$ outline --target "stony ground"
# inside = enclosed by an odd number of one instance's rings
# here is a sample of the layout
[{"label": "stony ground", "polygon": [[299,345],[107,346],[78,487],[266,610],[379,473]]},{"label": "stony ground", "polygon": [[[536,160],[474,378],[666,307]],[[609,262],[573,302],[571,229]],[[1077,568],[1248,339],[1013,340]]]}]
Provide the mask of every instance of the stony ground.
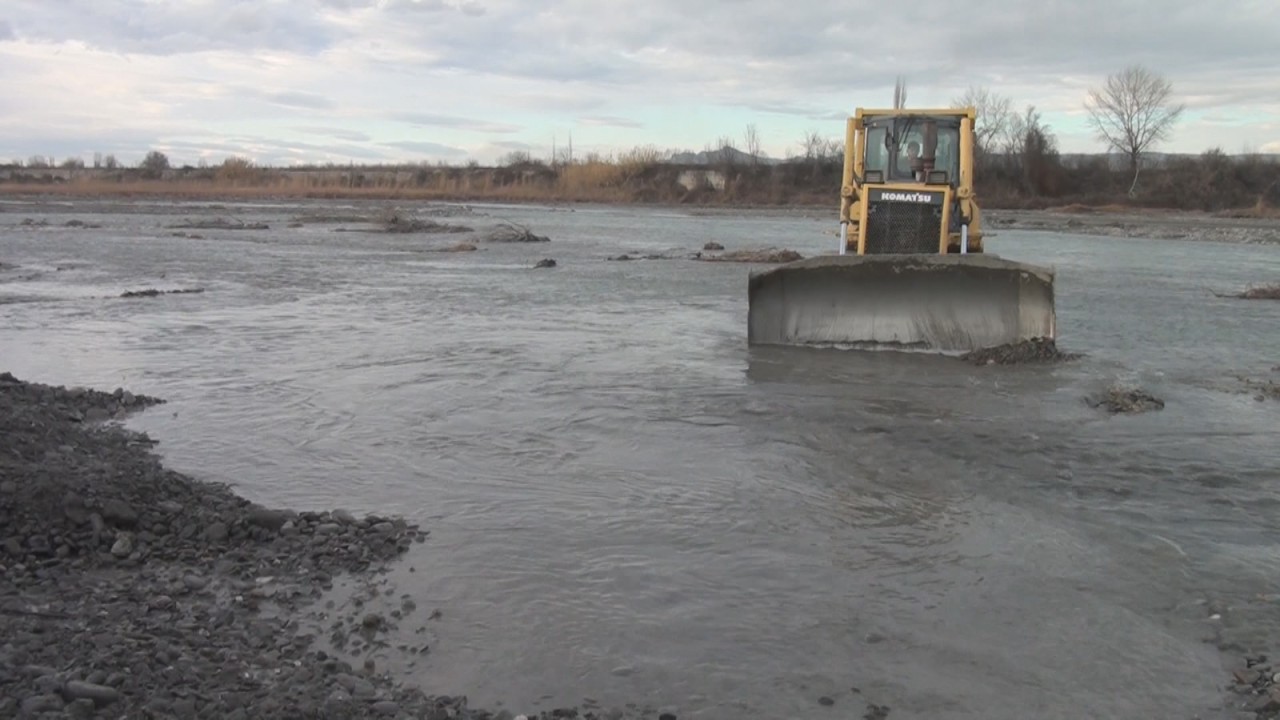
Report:
[{"label": "stony ground", "polygon": [[1280,218],[1252,218],[1177,211],[1141,210],[1120,211],[1073,206],[1048,210],[1014,210],[992,209],[983,213],[988,228],[996,237],[1005,229],[1046,231],[1108,237],[1115,237],[1205,241],[1251,244],[1280,244]]},{"label": "stony ground", "polygon": [[[467,708],[465,697],[434,697],[396,682],[369,661],[353,663],[319,649],[308,618],[327,618],[328,648],[371,646],[393,622],[426,612],[404,596],[389,617],[355,601],[345,613],[317,611],[315,604],[339,577],[373,577],[427,534],[399,518],[271,509],[253,504],[222,486],[200,482],[164,468],[150,450],[153,442],[110,421],[163,401],[121,390],[110,393],[25,383],[4,372],[0,377],[0,718],[427,718],[431,720],[510,717],[514,714]],[[595,712],[560,708],[529,717],[597,717]],[[400,648],[410,654],[430,651],[425,645]],[[624,717],[617,710],[598,717]]]}]

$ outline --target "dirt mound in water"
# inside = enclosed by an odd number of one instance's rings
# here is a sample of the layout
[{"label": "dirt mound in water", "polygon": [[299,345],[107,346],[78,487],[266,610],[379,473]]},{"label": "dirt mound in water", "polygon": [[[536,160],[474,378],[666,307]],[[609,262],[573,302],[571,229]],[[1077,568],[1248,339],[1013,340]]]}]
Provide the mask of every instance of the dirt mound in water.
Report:
[{"label": "dirt mound in water", "polygon": [[705,254],[700,252],[695,255],[695,259],[706,261],[780,264],[800,260],[804,257],[796,251],[788,249],[771,249],[729,251],[717,254]]},{"label": "dirt mound in water", "polygon": [[197,294],[205,292],[202,288],[167,290],[161,290],[152,288],[150,289],[131,291],[125,291],[119,296],[122,298],[155,297],[166,294]]},{"label": "dirt mound in water", "polygon": [[1243,299],[1257,299],[1280,300],[1280,285],[1272,285],[1261,287],[1248,289],[1239,294],[1239,297]]},{"label": "dirt mound in water", "polygon": [[1080,359],[1080,354],[1058,351],[1055,340],[1048,338],[1035,338],[1019,342],[979,349],[959,356],[962,360],[978,365],[998,364],[1003,365],[1030,364],[1062,362]]},{"label": "dirt mound in water", "polygon": [[1254,379],[1242,376],[1237,376],[1247,391],[1253,393],[1255,399],[1259,401],[1274,400],[1280,400],[1280,383],[1274,380],[1262,379]]},{"label": "dirt mound in water", "polygon": [[1098,396],[1085,399],[1091,407],[1103,409],[1112,414],[1134,414],[1164,409],[1165,405],[1164,401],[1139,388],[1129,388],[1116,385],[1109,388]]},{"label": "dirt mound in water", "polygon": [[1215,292],[1214,295],[1221,298],[1241,299],[1250,300],[1280,300],[1280,284],[1257,287],[1250,287],[1243,291],[1236,293],[1221,293]]},{"label": "dirt mound in water", "polygon": [[514,243],[543,242],[550,242],[550,237],[535,234],[528,228],[510,223],[504,223],[488,232],[483,239],[487,242]]},{"label": "dirt mound in water", "polygon": [[448,233],[466,233],[473,232],[472,228],[466,226],[444,223],[430,219],[419,219],[396,215],[382,223],[381,232],[388,233],[402,233],[406,234],[415,233],[429,234]]},{"label": "dirt mound in water", "polygon": [[191,220],[167,226],[171,229],[194,229],[251,230],[266,230],[270,229],[268,224],[259,222],[253,223],[247,223],[243,221],[223,218]]}]

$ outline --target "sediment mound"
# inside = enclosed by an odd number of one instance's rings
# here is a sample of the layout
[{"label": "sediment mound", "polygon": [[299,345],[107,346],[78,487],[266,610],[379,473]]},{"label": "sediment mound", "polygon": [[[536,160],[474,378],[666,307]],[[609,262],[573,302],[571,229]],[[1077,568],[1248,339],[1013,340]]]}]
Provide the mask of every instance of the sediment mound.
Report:
[{"label": "sediment mound", "polygon": [[674,256],[651,253],[647,254],[636,253],[636,254],[624,253],[616,256],[611,256],[606,259],[609,261],[623,261],[646,260],[654,260],[675,259]]},{"label": "sediment mound", "polygon": [[762,249],[760,250],[743,250],[731,251],[713,255],[704,254],[700,252],[695,255],[695,259],[706,261],[777,264],[792,262],[803,259],[802,255],[796,251],[788,249]]},{"label": "sediment mound", "polygon": [[1085,399],[1091,407],[1103,409],[1112,414],[1132,414],[1160,410],[1165,407],[1164,401],[1141,389],[1135,388],[1128,388],[1116,385],[1107,389],[1099,396]]},{"label": "sediment mound", "polygon": [[1243,385],[1247,391],[1254,394],[1254,398],[1259,401],[1272,400],[1280,400],[1280,382],[1264,379],[1259,380],[1250,378],[1243,376],[1237,376],[1237,378]]},{"label": "sediment mound", "polygon": [[1062,362],[1078,359],[1082,355],[1058,351],[1055,340],[1048,338],[1034,338],[1025,341],[971,351],[960,356],[962,360],[978,365],[1000,364],[1005,365]]},{"label": "sediment mound", "polygon": [[1280,285],[1268,285],[1259,287],[1250,287],[1238,293],[1225,293],[1213,292],[1216,297],[1224,298],[1252,300],[1280,300]]},{"label": "sediment mound", "polygon": [[466,233],[473,232],[472,228],[466,226],[443,223],[429,219],[417,219],[395,214],[383,222],[380,232],[391,233]]},{"label": "sediment mound", "polygon": [[269,230],[269,225],[265,223],[247,223],[242,221],[219,218],[192,220],[167,226],[170,229],[195,229],[252,230]]},{"label": "sediment mound", "polygon": [[477,250],[477,246],[470,243],[464,242],[434,250],[437,252],[449,252],[453,253],[460,252],[473,252]]},{"label": "sediment mound", "polygon": [[164,290],[160,290],[152,288],[138,291],[125,291],[119,297],[124,298],[149,297],[155,297],[165,294],[196,294],[205,292],[203,288]]},{"label": "sediment mound", "polygon": [[1245,299],[1259,299],[1280,300],[1280,285],[1272,285],[1256,288],[1250,288],[1240,293],[1238,297]]},{"label": "sediment mound", "polygon": [[550,237],[537,235],[525,227],[510,223],[504,223],[486,233],[484,240],[488,242],[516,243],[537,242],[550,242]]}]

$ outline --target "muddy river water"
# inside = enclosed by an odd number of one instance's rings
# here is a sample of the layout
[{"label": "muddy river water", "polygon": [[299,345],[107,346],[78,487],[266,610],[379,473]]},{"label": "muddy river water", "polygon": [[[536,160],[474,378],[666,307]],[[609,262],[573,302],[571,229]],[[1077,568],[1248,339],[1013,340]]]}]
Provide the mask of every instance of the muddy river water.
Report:
[{"label": "muddy river water", "polygon": [[[403,672],[432,692],[469,695],[473,706],[643,703],[696,718],[862,717],[868,704],[889,706],[889,718],[1237,718],[1226,702],[1231,667],[1245,651],[1272,650],[1280,625],[1280,400],[1256,400],[1236,376],[1280,380],[1280,304],[1214,297],[1280,275],[1280,247],[1090,237],[1006,229],[987,242],[991,252],[1056,268],[1061,348],[1086,357],[1054,366],[974,367],[953,359],[908,354],[747,348],[745,338],[747,265],[679,260],[608,261],[622,252],[687,255],[711,240],[732,248],[791,247],[809,256],[835,245],[828,214],[697,214],[683,209],[486,207],[447,220],[483,230],[504,219],[525,223],[551,243],[480,245],[475,253],[425,252],[469,237],[336,232],[368,225],[310,220],[321,213],[375,213],[380,203],[205,204],[5,201],[1,209],[0,368],[25,380],[145,392],[169,401],[127,421],[157,439],[166,464],[271,505],[406,515],[433,533],[393,573],[398,590],[439,611],[431,653]],[[1167,402],[1163,411],[1112,417],[1083,401],[1115,382],[1142,387]],[[264,230],[176,230],[168,226],[203,216],[267,223]],[[203,293],[120,299],[124,290],[202,288]],[[532,270],[546,256],[559,266]]]}]

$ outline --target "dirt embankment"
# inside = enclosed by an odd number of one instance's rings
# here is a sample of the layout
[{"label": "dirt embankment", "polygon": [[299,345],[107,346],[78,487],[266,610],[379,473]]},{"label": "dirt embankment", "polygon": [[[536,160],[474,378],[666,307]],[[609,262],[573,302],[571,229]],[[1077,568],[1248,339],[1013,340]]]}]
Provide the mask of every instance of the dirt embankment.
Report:
[{"label": "dirt embankment", "polygon": [[[399,517],[357,516],[342,511],[304,512],[261,507],[218,485],[201,482],[161,467],[147,437],[104,422],[163,402],[122,390],[109,393],[25,383],[4,372],[0,377],[0,717],[145,718],[427,718],[431,720],[513,717],[513,713],[468,709],[465,697],[432,696],[396,681],[360,650],[385,646],[388,631],[409,622],[423,630],[439,616],[402,595],[391,612],[377,612],[373,603],[348,611],[316,611],[313,607],[342,576],[370,579],[427,534]],[[326,624],[332,647],[349,651],[350,660],[321,651],[299,623],[310,620]],[[397,647],[407,658],[432,650],[426,642]],[[566,711],[546,711],[535,717],[572,716]]]}]

